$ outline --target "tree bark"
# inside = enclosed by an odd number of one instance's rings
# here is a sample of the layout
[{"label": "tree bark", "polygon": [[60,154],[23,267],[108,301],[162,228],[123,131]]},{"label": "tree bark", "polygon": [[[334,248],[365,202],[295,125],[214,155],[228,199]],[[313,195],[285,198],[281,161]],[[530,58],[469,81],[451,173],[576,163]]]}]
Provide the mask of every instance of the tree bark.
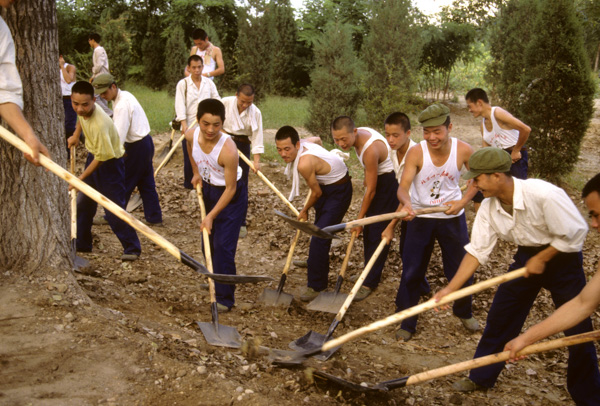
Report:
[{"label": "tree bark", "polygon": [[[67,185],[54,175],[28,163],[19,151],[0,140],[0,270],[14,270],[17,274],[54,276],[71,274],[63,272],[71,269],[71,260],[69,245],[69,211]],[[2,15],[12,32],[16,50],[16,63],[23,83],[24,101],[24,114],[39,138],[48,148],[54,160],[62,166],[66,164],[66,152],[64,126],[64,112],[60,87],[58,56],[58,39],[56,5],[54,0],[20,0],[7,9],[1,9]]]}]

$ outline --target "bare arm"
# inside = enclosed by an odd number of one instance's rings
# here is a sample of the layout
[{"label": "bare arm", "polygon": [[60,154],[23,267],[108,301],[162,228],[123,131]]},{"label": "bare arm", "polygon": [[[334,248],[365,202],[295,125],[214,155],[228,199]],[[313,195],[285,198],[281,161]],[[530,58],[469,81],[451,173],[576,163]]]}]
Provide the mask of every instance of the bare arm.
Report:
[{"label": "bare arm", "polygon": [[80,141],[80,136],[82,132],[82,128],[80,123],[78,119],[77,121],[75,130],[72,136],[67,139],[67,145],[69,149],[74,146],[78,145]]},{"label": "bare arm", "polygon": [[297,219],[306,221],[308,218],[308,211],[317,201],[322,196],[322,191],[316,177],[315,167],[313,157],[309,155],[306,155],[301,157],[298,163],[298,172],[304,177],[311,192],[309,198],[300,212]]},{"label": "bare arm", "polygon": [[216,47],[215,47],[213,51],[213,57],[216,61],[217,69],[213,70],[214,71],[202,75],[209,77],[214,77],[222,75],[225,73],[225,67],[222,55],[222,52],[220,48]]},{"label": "bare arm", "polygon": [[519,136],[517,142],[513,148],[511,155],[512,161],[515,162],[521,159],[521,155],[520,150],[525,144],[531,132],[531,128],[502,108],[499,107],[495,109],[495,116],[501,127],[505,127],[509,129],[513,129],[519,131]]},{"label": "bare arm", "polygon": [[201,178],[199,173],[198,168],[193,158],[192,152],[193,148],[193,144],[194,130],[190,129],[184,133],[185,137],[184,143],[185,142],[189,158],[192,166],[193,176],[191,182],[195,189],[198,182],[201,182]]},{"label": "bare arm", "polygon": [[27,145],[31,148],[33,153],[32,155],[24,154],[25,158],[32,163],[39,166],[39,155],[40,153],[48,157],[51,157],[46,147],[39,141],[32,128],[23,115],[20,107],[16,104],[9,102],[0,104],[0,115],[6,122]]},{"label": "bare arm", "polygon": [[311,137],[303,138],[302,141],[305,141],[317,144],[321,146],[323,146],[323,144],[321,138],[317,136],[315,136]]},{"label": "bare arm", "polygon": [[[473,198],[477,192],[477,191],[472,182],[469,185],[467,190],[460,200],[452,201],[446,203],[449,207],[448,211],[445,212],[445,214],[452,215],[458,214]],[[472,147],[468,144],[462,141],[458,140],[458,154],[460,162],[458,165],[459,169],[464,165],[468,170],[469,168],[468,163],[469,159],[473,152]]]}]

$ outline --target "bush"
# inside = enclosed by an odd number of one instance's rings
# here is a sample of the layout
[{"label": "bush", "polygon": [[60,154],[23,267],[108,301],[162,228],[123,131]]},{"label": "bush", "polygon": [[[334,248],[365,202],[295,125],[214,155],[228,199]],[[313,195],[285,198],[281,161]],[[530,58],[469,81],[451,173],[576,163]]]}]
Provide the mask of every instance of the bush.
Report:
[{"label": "bush", "polygon": [[164,58],[165,42],[161,36],[162,27],[157,17],[152,17],[149,22],[146,35],[142,43],[142,60],[144,68],[144,84],[149,87],[155,90],[161,89],[165,83],[164,68]]},{"label": "bush", "polygon": [[126,28],[126,22],[124,17],[120,17],[116,19],[109,19],[109,17],[103,17],[100,24],[101,45],[106,49],[109,62],[109,68],[117,83],[124,83],[126,80],[130,62],[131,50],[131,44],[130,35]]},{"label": "bush", "polygon": [[179,80],[185,77],[183,73],[185,68],[189,52],[186,46],[184,31],[180,26],[175,26],[170,32],[167,40],[165,52],[164,69],[166,80],[166,85],[168,92],[171,96],[175,95],[176,86]]}]

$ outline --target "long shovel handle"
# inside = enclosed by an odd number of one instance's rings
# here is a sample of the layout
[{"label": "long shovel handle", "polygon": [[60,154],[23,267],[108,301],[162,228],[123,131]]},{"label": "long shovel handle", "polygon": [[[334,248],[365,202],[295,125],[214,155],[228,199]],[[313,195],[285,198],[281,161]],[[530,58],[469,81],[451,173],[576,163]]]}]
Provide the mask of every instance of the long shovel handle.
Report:
[{"label": "long shovel handle", "polygon": [[[503,362],[509,359],[510,351],[506,351],[489,355],[427,371],[406,377],[380,383],[375,386],[384,389],[392,389],[420,383],[448,375],[496,363]],[[567,346],[570,346],[596,340],[600,340],[600,330],[597,330],[589,332],[535,344],[526,347],[517,353],[517,356],[528,355],[548,351]]]},{"label": "long shovel handle", "polygon": [[[73,240],[77,238],[77,204],[76,200],[77,192],[74,188],[70,191],[71,201],[70,199],[71,211],[71,239]],[[72,146],[70,149],[70,153],[71,157],[70,162],[70,170],[72,175],[75,176],[75,159],[76,147]]]},{"label": "long shovel handle", "polygon": [[[292,241],[288,254],[284,268],[282,272],[282,275],[287,275],[288,272],[291,266],[292,261],[294,252],[301,233],[302,232],[298,229]],[[312,191],[311,193],[310,189],[305,200],[305,206],[308,201],[309,201]]]},{"label": "long shovel handle", "polygon": [[[212,275],[204,266],[182,251],[181,251],[173,244],[134,217],[119,206],[91,187],[73,175],[44,155],[40,155],[40,164],[53,173],[61,178],[128,224],[165,250],[185,265],[204,275],[224,283],[255,282],[259,280],[272,280],[272,278],[260,276],[224,275]],[[23,152],[28,154],[32,153],[31,148],[24,142],[16,136],[0,125],[0,137],[4,139],[12,145]]]},{"label": "long shovel handle", "polygon": [[342,265],[339,273],[339,277],[343,278],[345,277],[345,273],[347,268],[350,256],[354,243],[358,233],[357,231],[352,231],[351,236]]},{"label": "long shovel handle", "polygon": [[[206,265],[209,272],[213,274],[212,254],[211,256],[210,241],[208,231],[205,227],[202,230],[204,249]],[[206,216],[206,210],[205,205],[203,199],[202,190],[200,182],[196,186],[197,195],[199,203],[202,222]],[[209,280],[209,285],[210,299],[211,303],[216,302],[216,295],[214,283],[211,278]]]},{"label": "long shovel handle", "polygon": [[[159,172],[162,168],[170,159],[180,144],[181,144],[185,137],[186,136],[183,132],[181,136],[172,147],[171,149],[167,155],[163,160],[155,171],[154,174],[155,178],[157,176]],[[197,122],[197,120],[194,120],[194,121],[188,129],[191,129]],[[171,136],[171,141],[173,138],[174,130],[173,128]]]},{"label": "long shovel handle", "polygon": [[[269,181],[263,173],[259,169],[256,173],[267,185],[290,209],[298,217],[299,212],[283,194],[275,187],[273,183]],[[239,157],[254,171],[254,165],[242,152],[238,150]]]},{"label": "long shovel handle", "polygon": [[451,293],[443,297],[438,303],[433,298],[425,302],[382,319],[352,331],[335,339],[326,342],[321,348],[321,352],[329,350],[354,339],[366,334],[397,323],[407,318],[414,316],[423,312],[451,302],[505,282],[519,278],[524,276],[526,268],[524,267],[514,271],[486,280]]}]

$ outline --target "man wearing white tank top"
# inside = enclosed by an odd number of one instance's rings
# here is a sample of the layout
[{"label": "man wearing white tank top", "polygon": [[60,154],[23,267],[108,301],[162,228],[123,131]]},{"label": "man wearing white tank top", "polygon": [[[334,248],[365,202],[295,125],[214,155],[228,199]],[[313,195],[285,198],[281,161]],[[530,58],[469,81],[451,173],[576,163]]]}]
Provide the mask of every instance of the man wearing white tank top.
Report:
[{"label": "man wearing white tank top", "polygon": [[[365,172],[364,180],[365,192],[357,219],[392,212],[397,208],[398,204],[396,193],[398,186],[392,162],[389,156],[389,146],[384,137],[375,130],[365,127],[357,128],[351,118],[347,116],[340,116],[333,121],[331,128],[333,140],[339,147],[346,151],[353,147]],[[389,250],[388,244],[381,253],[355,297],[357,301],[365,299],[378,286]],[[364,260],[365,266],[381,242],[381,234],[390,222],[379,222],[364,227]],[[358,227],[356,231],[361,232],[362,228]]]},{"label": "man wearing white tank top", "polygon": [[[213,45],[209,40],[208,35],[204,29],[198,28],[192,32],[192,37],[194,44],[190,52],[190,56],[197,55],[203,59],[203,66],[202,75],[214,82],[214,77],[222,75],[226,72],[221,49]],[[187,65],[185,71],[185,77],[189,76],[191,73]]]},{"label": "man wearing white tank top", "polygon": [[[348,170],[342,158],[333,151],[328,151],[321,146],[321,140],[318,136],[300,140],[297,132],[292,126],[284,126],[277,131],[275,138],[278,153],[292,170],[294,179],[292,187],[292,194],[296,193],[299,183],[298,174],[302,176],[306,181],[311,193],[310,197],[298,215],[299,220],[308,220],[308,211],[312,206],[315,210],[315,223],[320,229],[341,222],[350,205],[352,197],[352,185]],[[332,240],[313,237],[311,239],[307,264],[307,288],[299,298],[303,301],[309,301],[315,298],[319,292],[327,289],[329,268],[329,252]]]},{"label": "man wearing white tank top", "polygon": [[61,91],[63,100],[63,104],[65,116],[65,131],[66,139],[73,135],[76,127],[77,119],[77,115],[72,107],[71,98],[71,89],[75,83],[76,79],[76,70],[75,66],[67,63],[65,61],[62,54],[59,54],[60,77],[61,81]]},{"label": "man wearing white tank top", "polygon": [[[188,153],[194,163],[192,167],[193,175],[191,182],[194,187],[201,181],[204,202],[206,207],[207,214],[200,227],[201,231],[206,228],[210,235],[211,250],[214,272],[222,274],[236,274],[235,256],[240,229],[244,220],[245,209],[248,200],[247,185],[242,179],[242,171],[239,165],[239,158],[236,146],[230,136],[221,132],[222,126],[225,119],[225,108],[222,102],[216,99],[206,99],[199,102],[197,117],[198,127],[192,127],[185,134]],[[218,311],[227,312],[234,306],[234,285],[215,283],[216,296]]]},{"label": "man wearing white tank top", "polygon": [[[503,149],[511,155],[512,164],[510,170],[511,175],[520,179],[527,179],[528,175],[528,152],[525,144],[531,131],[531,128],[505,110],[500,107],[491,106],[486,92],[480,88],[475,88],[468,91],[465,97],[469,111],[474,118],[483,117],[481,128],[482,138],[482,147],[487,147],[491,146]],[[484,197],[482,193],[478,192],[473,199],[477,211]]]},{"label": "man wearing white tank top", "polygon": [[[469,241],[464,208],[476,193],[475,188],[471,186],[463,197],[458,183],[463,166],[468,167],[468,161],[472,153],[472,146],[449,135],[452,129],[450,121],[450,110],[442,104],[434,104],[425,109],[418,118],[423,127],[423,141],[408,151],[398,193],[400,204],[398,210],[408,211],[406,237],[402,255],[403,271],[395,303],[397,313],[418,304],[421,292],[421,288],[436,239],[441,248],[445,275],[449,281],[453,278],[465,253],[464,247]],[[468,330],[475,331],[479,329],[478,323],[471,315],[471,296],[454,302],[453,311]],[[411,339],[416,330],[417,320],[416,316],[403,321],[396,333],[396,338],[406,341]],[[448,211],[415,217],[414,209],[433,207],[448,204]],[[391,239],[396,221],[392,221],[381,237]],[[472,278],[464,284],[468,286],[472,283]]]}]

